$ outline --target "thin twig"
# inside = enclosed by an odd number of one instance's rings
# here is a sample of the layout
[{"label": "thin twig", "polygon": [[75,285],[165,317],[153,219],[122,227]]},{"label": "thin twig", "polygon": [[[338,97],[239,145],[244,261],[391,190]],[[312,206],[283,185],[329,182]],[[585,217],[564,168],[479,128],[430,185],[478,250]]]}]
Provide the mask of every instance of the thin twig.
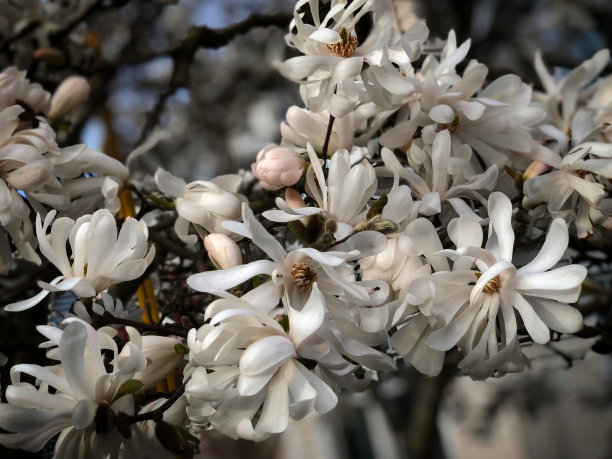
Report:
[{"label": "thin twig", "polygon": [[92,321],[97,328],[109,325],[117,325],[130,326],[141,331],[149,331],[164,335],[179,336],[183,338],[187,338],[187,332],[183,330],[138,322],[112,316],[110,313],[106,312],[102,315],[95,315],[93,321]]},{"label": "thin twig", "polygon": [[159,421],[163,418],[163,413],[169,409],[184,393],[187,381],[186,381],[174,391],[170,397],[158,408],[152,411],[135,415],[128,416],[126,419],[127,423],[134,423],[149,420]]}]

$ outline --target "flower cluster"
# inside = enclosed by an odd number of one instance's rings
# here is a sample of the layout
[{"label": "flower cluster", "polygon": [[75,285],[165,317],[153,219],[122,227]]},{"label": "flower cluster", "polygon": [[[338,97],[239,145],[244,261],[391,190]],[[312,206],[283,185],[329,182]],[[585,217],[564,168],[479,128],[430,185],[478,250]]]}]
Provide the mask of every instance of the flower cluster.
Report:
[{"label": "flower cluster", "polygon": [[[302,54],[277,65],[283,75],[299,84],[305,107],[290,107],[280,129],[283,139],[259,152],[250,172],[188,183],[160,168],[152,180],[130,184],[139,200],[138,218],[114,218],[119,208],[117,194],[128,178],[128,170],[117,161],[83,146],[58,147],[48,118],[60,118],[88,95],[82,79],[68,79],[53,97],[12,68],[0,74],[0,220],[11,241],[0,240],[1,268],[6,273],[16,255],[40,264],[39,253],[61,272],[35,297],[7,305],[6,311],[20,311],[34,306],[53,293],[78,297],[64,321],[38,329],[49,341],[42,345],[57,364],[45,367],[23,364],[14,365],[0,414],[0,444],[37,451],[58,433],[57,457],[128,455],[133,451],[192,453],[197,435],[210,428],[232,437],[261,440],[285,430],[290,420],[334,409],[341,390],[363,390],[381,373],[406,364],[427,375],[435,376],[445,369],[480,379],[525,369],[524,343],[542,344],[582,329],[584,317],[576,306],[588,268],[568,261],[565,254],[572,242],[607,244],[612,230],[612,210],[609,197],[612,175],[612,134],[609,128],[612,87],[611,77],[595,80],[610,59],[605,49],[558,81],[549,75],[538,53],[534,62],[545,92],[535,92],[515,74],[488,81],[486,65],[467,58],[470,42],[458,43],[452,30],[441,48],[433,45],[423,22],[402,31],[395,29],[391,0],[298,0],[285,42]],[[168,375],[179,384],[170,396],[153,388]],[[135,296],[147,312],[141,321],[125,302]],[[164,320],[157,317],[155,293],[163,308]],[[34,385],[21,380],[22,374],[34,377]],[[196,308],[184,314],[185,303]]]},{"label": "flower cluster", "polygon": [[[53,98],[40,85],[31,83],[25,78],[25,74],[12,67],[0,73],[0,222],[11,241],[3,234],[0,238],[0,273],[7,274],[12,261],[12,245],[20,256],[29,261],[40,263],[40,258],[35,251],[30,208],[42,215],[46,215],[48,207],[55,209],[62,215],[76,217],[89,213],[103,204],[113,213],[119,210],[118,194],[128,177],[127,168],[120,162],[83,144],[61,148],[57,145],[55,132],[49,124],[48,114],[58,116],[67,112],[88,96],[75,90],[75,80],[69,78],[57,90]],[[79,87],[88,83],[79,80]]]}]

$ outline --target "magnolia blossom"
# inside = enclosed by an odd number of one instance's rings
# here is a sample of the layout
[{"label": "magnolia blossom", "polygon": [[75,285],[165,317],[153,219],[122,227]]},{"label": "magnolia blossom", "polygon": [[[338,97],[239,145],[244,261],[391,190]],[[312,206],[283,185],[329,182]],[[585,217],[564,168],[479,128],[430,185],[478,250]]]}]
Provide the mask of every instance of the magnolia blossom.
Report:
[{"label": "magnolia blossom", "polygon": [[[319,0],[299,0],[296,5],[289,33],[286,37],[287,44],[297,49],[305,55],[292,58],[279,65],[280,72],[287,77],[304,85],[303,97],[309,109],[319,112],[327,108],[333,116],[342,117],[358,105],[362,97],[355,82],[366,64],[376,70],[368,77],[387,89],[406,97],[414,91],[419,82],[403,77],[390,63],[403,67],[408,65],[420,55],[421,45],[427,37],[429,31],[421,24],[417,24],[401,38],[395,36],[392,21],[392,6],[389,0],[342,2],[332,2],[330,12],[322,20],[319,14]],[[366,14],[373,14],[373,26],[368,37],[357,37],[354,26]],[[298,12],[305,4],[309,6],[313,24],[303,23],[303,13]],[[386,104],[386,100],[382,97],[377,99]]]},{"label": "magnolia blossom", "polygon": [[[588,93],[586,86],[594,80],[608,64],[610,53],[606,48],[597,52],[592,58],[587,60],[560,79],[556,79],[548,73],[539,51],[535,54],[535,69],[546,92],[535,94],[535,99],[543,102],[546,109],[547,121],[539,128],[547,137],[557,141],[559,145],[554,149],[565,153],[568,149],[568,133],[573,124],[576,113],[585,103],[584,99]],[[578,134],[581,130],[572,129],[571,137],[580,142],[587,140]]]},{"label": "magnolia blossom", "polygon": [[[112,337],[115,331],[109,329],[96,331],[88,324],[77,319],[68,319],[68,325],[64,331],[53,327],[41,327],[40,331],[52,341],[48,344],[58,346],[49,355],[59,360],[59,365],[45,367],[29,364],[16,365],[11,370],[11,385],[6,388],[7,403],[0,404],[0,427],[10,433],[0,433],[0,443],[11,448],[19,448],[32,452],[38,451],[53,437],[59,433],[54,452],[56,457],[79,457],[106,454],[117,455],[123,439],[118,431],[109,429],[103,424],[97,424],[94,419],[106,410],[116,414],[121,412],[134,415],[134,400],[131,392],[122,392],[122,384],[134,378],[134,373],[146,367],[146,360],[135,345],[128,342],[125,347],[130,348],[130,358],[119,359],[117,346]],[[110,350],[113,358],[105,365],[101,350]],[[36,385],[21,381],[21,375],[27,375],[36,380]],[[132,335],[136,335],[136,330],[131,330]]]},{"label": "magnolia blossom", "polygon": [[[189,332],[188,343],[190,351],[185,377],[190,378],[186,391],[190,406],[194,404],[196,409],[188,410],[197,422],[202,422],[203,406],[208,406],[207,420],[218,430],[227,435],[255,440],[261,440],[274,433],[279,433],[287,429],[289,418],[300,419],[313,411],[324,413],[332,409],[337,403],[337,396],[323,380],[300,362],[300,358],[315,359],[328,353],[328,345],[315,334],[322,325],[325,317],[322,295],[314,283],[309,299],[301,310],[288,309],[288,332],[276,321],[248,303],[237,299],[221,299],[211,304],[205,313],[211,320],[210,324]],[[252,418],[260,411],[257,421]]]},{"label": "magnolia blossom", "polygon": [[44,90],[40,84],[36,83],[30,83],[26,76],[27,71],[21,71],[14,67],[9,67],[0,74],[0,110],[15,104],[18,99],[31,108],[35,114],[46,114],[50,108],[50,94]]},{"label": "magnolia blossom", "polygon": [[[152,261],[155,254],[154,246],[147,250],[148,230],[146,224],[133,218],[127,218],[118,235],[115,217],[104,208],[91,215],[86,215],[75,221],[67,217],[60,217],[53,224],[49,235],[47,232],[57,212],[52,210],[42,223],[40,215],[37,215],[36,226],[38,240],[41,253],[63,273],[49,283],[39,282],[43,290],[38,294],[30,299],[10,304],[4,308],[9,311],[22,311],[36,305],[51,292],[71,291],[81,297],[93,297],[107,289],[114,284],[135,279],[141,276]],[[66,242],[70,242],[72,263],[69,259],[66,247]]]},{"label": "magnolia blossom", "polygon": [[[91,213],[102,207],[106,208],[112,213],[117,213],[120,207],[119,195],[128,179],[129,173],[127,168],[119,161],[102,152],[91,149],[84,144],[80,144],[63,148],[58,156],[52,158],[54,173],[61,181],[61,193],[69,203],[64,206],[54,206],[62,216],[77,218],[86,213]],[[39,200],[41,195],[36,194]]]},{"label": "magnolia blossom", "polygon": [[308,193],[317,203],[319,207],[308,207],[293,209],[280,198],[275,201],[281,210],[264,211],[264,216],[273,221],[287,222],[297,220],[314,214],[321,213],[327,218],[333,218],[338,224],[338,230],[334,233],[337,240],[341,239],[351,234],[355,225],[364,220],[367,211],[366,206],[377,187],[377,182],[374,169],[366,160],[351,167],[350,154],[345,150],[340,150],[333,155],[330,161],[329,174],[326,181],[319,159],[309,143],[308,152],[311,162],[306,177],[306,189]]},{"label": "magnolia blossom", "polygon": [[586,269],[580,265],[570,265],[552,269],[559,261],[567,248],[568,240],[567,224],[561,219],[554,220],[540,252],[529,264],[517,269],[512,263],[514,233],[511,226],[512,206],[509,199],[501,193],[495,192],[489,197],[488,212],[490,217],[488,238],[485,247],[481,248],[483,236],[479,222],[470,217],[463,216],[449,223],[449,236],[458,249],[443,252],[454,261],[451,270],[438,270],[430,276],[420,278],[410,285],[415,296],[424,299],[418,308],[433,328],[427,338],[427,346],[438,351],[447,351],[457,344],[465,356],[458,365],[475,377],[487,376],[494,371],[516,371],[521,369],[523,360],[518,348],[518,331],[517,311],[530,337],[537,343],[547,343],[550,338],[550,330],[566,333],[574,333],[582,327],[582,315],[567,303],[574,303],[578,298],[580,286],[586,275]]},{"label": "magnolia blossom", "polygon": [[256,178],[260,181],[260,185],[267,190],[276,190],[293,185],[300,179],[305,167],[305,162],[299,154],[290,148],[285,148],[274,145],[269,145],[258,153],[256,161],[252,166],[252,170]]},{"label": "magnolia blossom", "polygon": [[434,215],[441,212],[443,203],[447,201],[454,205],[453,198],[462,197],[482,202],[487,202],[481,193],[487,193],[491,191],[497,182],[498,170],[496,165],[491,165],[482,174],[477,174],[470,164],[471,156],[471,151],[468,145],[457,148],[455,155],[451,156],[451,134],[446,129],[435,134],[431,145],[425,145],[421,148],[414,141],[407,153],[408,163],[411,169],[404,168],[400,163],[393,152],[384,146],[381,154],[386,167],[396,175],[406,180],[414,192],[421,200],[419,207],[419,212],[424,215]]},{"label": "magnolia blossom", "polygon": [[[226,222],[226,226],[242,236],[249,238],[273,260],[259,260],[231,268],[194,274],[187,279],[188,285],[195,290],[203,292],[218,293],[240,284],[256,275],[269,275],[270,279],[243,296],[253,303],[262,302],[264,311],[272,311],[286,292],[293,306],[300,309],[310,294],[313,284],[317,282],[321,290],[330,296],[345,294],[356,300],[367,301],[370,297],[371,285],[363,286],[356,282],[353,269],[344,262],[381,251],[386,243],[385,237],[379,233],[365,232],[358,234],[346,242],[346,252],[341,250],[324,252],[311,248],[298,248],[287,253],[278,241],[257,221],[248,205],[244,203],[242,217],[245,223]],[[385,286],[377,286],[379,290]]]},{"label": "magnolia blossom", "polygon": [[[439,60],[432,54],[427,56],[417,76],[423,81],[422,91],[410,107],[399,116],[394,127],[381,136],[381,143],[390,148],[408,146],[417,128],[431,126],[438,131],[446,129],[451,133],[453,150],[460,148],[464,144],[468,144],[488,166],[495,164],[500,165],[512,161],[524,162],[535,146],[529,129],[544,119],[544,111],[531,105],[531,88],[515,75],[503,75],[481,90],[488,72],[487,66],[473,60],[468,63],[462,75],[456,73],[456,66],[464,60],[469,50],[470,39],[458,47],[455,34],[451,30]],[[475,156],[471,161],[476,171],[481,167]]]},{"label": "magnolia blossom", "polygon": [[578,237],[587,237],[593,233],[593,229],[590,218],[590,209],[595,208],[606,195],[604,184],[596,182],[596,177],[612,178],[612,147],[608,144],[596,142],[588,142],[578,146],[570,151],[565,157],[552,161],[555,169],[545,174],[529,178],[525,183],[523,188],[525,195],[523,206],[530,209],[546,202],[548,210],[553,218],[560,217],[575,221]]},{"label": "magnolia blossom", "polygon": [[227,220],[240,220],[242,202],[246,201],[245,197],[237,193],[242,181],[238,175],[225,175],[217,177],[210,181],[197,181],[187,184],[182,180],[159,168],[155,175],[155,181],[158,187],[163,193],[176,198],[175,204],[178,215],[174,228],[179,238],[188,244],[195,244],[198,236],[188,233],[189,225],[193,224],[196,231],[201,237],[205,237],[206,232],[227,234],[236,240],[240,238],[220,224]]}]

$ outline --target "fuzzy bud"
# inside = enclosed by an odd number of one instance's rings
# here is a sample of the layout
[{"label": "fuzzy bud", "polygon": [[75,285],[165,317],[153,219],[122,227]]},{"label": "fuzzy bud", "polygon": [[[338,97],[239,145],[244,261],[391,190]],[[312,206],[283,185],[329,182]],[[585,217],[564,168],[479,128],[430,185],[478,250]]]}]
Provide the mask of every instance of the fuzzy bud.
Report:
[{"label": "fuzzy bud", "polygon": [[204,238],[204,245],[212,262],[220,269],[226,269],[241,265],[242,263],[242,256],[239,247],[231,238],[224,234],[216,233],[212,233]]},{"label": "fuzzy bud", "polygon": [[49,112],[49,119],[62,119],[72,111],[76,107],[88,99],[90,92],[90,86],[88,82],[84,77],[78,76],[72,76],[67,78],[62,82],[53,95],[51,101],[51,108]]},{"label": "fuzzy bud", "polygon": [[252,166],[252,170],[257,179],[260,180],[260,185],[267,190],[276,190],[293,185],[299,180],[305,168],[305,163],[301,156],[294,150],[274,145],[270,145],[258,153],[256,162]]}]

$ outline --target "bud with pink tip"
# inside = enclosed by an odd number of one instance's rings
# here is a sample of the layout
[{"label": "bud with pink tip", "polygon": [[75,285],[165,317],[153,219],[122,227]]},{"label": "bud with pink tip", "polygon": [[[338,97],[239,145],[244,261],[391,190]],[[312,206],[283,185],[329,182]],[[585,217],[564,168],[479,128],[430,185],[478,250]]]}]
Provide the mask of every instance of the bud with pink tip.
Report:
[{"label": "bud with pink tip", "polygon": [[226,269],[241,265],[242,263],[242,256],[239,247],[231,238],[224,234],[218,233],[212,233],[204,238],[204,245],[212,262],[220,269]]},{"label": "bud with pink tip", "polygon": [[49,119],[62,119],[76,107],[88,99],[90,92],[90,86],[88,82],[84,77],[78,76],[72,76],[65,79],[56,90],[51,99],[51,107],[49,114]]},{"label": "bud with pink tip", "polygon": [[252,164],[252,170],[263,189],[270,190],[276,190],[293,185],[299,180],[305,168],[305,163],[301,156],[293,150],[272,144],[260,151],[257,157],[256,163]]}]

